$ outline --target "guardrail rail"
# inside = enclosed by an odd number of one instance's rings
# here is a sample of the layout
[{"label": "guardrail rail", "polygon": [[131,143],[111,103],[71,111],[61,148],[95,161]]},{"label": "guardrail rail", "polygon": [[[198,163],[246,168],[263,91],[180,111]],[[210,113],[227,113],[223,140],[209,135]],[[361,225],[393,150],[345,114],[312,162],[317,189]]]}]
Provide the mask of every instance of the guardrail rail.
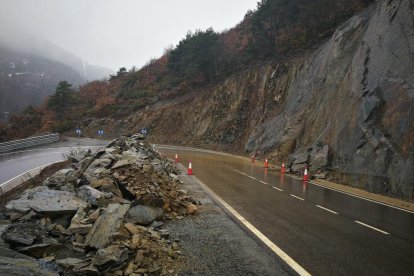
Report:
[{"label": "guardrail rail", "polygon": [[40,136],[36,136],[23,139],[16,140],[0,143],[0,154],[10,152],[14,150],[31,147],[34,146],[46,144],[57,142],[59,141],[59,133],[51,133],[53,134],[49,134]]}]

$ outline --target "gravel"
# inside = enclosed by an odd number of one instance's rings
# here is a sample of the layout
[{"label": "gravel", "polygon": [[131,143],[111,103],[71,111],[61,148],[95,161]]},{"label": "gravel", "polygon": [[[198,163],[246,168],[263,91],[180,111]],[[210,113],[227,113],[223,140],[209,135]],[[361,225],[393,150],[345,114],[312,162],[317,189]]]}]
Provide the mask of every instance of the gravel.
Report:
[{"label": "gravel", "polygon": [[276,257],[270,254],[268,250],[264,248],[260,245],[245,232],[231,219],[226,214],[218,205],[213,202],[207,194],[203,191],[194,178],[183,175],[179,178],[184,182],[182,188],[188,191],[191,196],[200,201],[199,211],[197,215],[185,218],[184,220],[170,222],[166,226],[173,233],[172,237],[179,240],[182,247],[182,252],[184,255],[185,267],[178,273],[181,275],[290,275],[278,261]]}]

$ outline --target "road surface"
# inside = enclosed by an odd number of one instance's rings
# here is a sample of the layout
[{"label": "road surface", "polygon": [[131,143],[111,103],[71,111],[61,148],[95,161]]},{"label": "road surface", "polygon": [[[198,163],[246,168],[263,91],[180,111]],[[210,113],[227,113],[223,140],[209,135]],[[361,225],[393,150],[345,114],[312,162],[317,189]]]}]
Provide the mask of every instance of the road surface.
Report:
[{"label": "road surface", "polygon": [[4,154],[0,156],[0,186],[17,176],[25,173],[35,168],[48,164],[64,160],[66,155],[73,150],[77,150],[96,149],[103,146],[96,146],[92,145],[84,146],[70,146],[60,147],[29,150],[20,151],[15,153],[9,154]]},{"label": "road surface", "polygon": [[[414,270],[414,216],[412,212],[404,211],[318,186],[272,172],[267,172],[260,166],[252,164],[246,159],[212,153],[180,149],[168,149],[159,147],[161,152],[172,158],[178,152],[180,162],[186,165],[191,159],[194,173],[199,179],[269,239],[312,275],[412,275]],[[29,151],[4,157],[0,161],[0,184],[35,167],[61,160],[64,153],[68,153],[74,147],[61,147]]]},{"label": "road surface", "polygon": [[180,163],[187,165],[191,159],[194,175],[207,186],[307,271],[314,275],[414,275],[414,214],[325,188],[275,173],[267,172],[260,166],[251,164],[248,160],[210,153],[179,149],[169,150],[160,146],[159,151],[172,158],[178,153]]}]

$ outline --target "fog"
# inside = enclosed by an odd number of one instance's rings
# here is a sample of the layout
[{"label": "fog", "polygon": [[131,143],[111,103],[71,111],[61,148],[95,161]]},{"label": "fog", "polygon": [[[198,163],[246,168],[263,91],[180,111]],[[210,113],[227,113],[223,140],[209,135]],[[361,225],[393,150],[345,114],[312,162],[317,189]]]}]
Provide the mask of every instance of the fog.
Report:
[{"label": "fog", "polygon": [[186,34],[190,30],[213,28],[218,32],[232,27],[242,20],[247,11],[256,7],[257,0],[124,0],[0,0],[0,35],[2,39],[8,39],[19,34],[30,35],[48,40],[82,58],[91,64],[103,66],[116,70],[121,67],[131,68],[132,66],[141,67],[151,58],[159,57],[168,46],[177,44]]}]

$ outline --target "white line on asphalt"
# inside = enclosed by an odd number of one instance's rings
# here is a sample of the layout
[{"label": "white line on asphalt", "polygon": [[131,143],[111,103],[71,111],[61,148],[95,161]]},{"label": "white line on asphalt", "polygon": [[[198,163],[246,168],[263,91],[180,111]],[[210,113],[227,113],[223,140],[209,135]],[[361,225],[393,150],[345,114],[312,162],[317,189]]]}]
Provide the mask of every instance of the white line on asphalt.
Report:
[{"label": "white line on asphalt", "polygon": [[248,175],[247,176],[252,179],[257,180],[255,177]]},{"label": "white line on asphalt", "polygon": [[269,185],[269,184],[263,181],[260,181],[262,184]]},{"label": "white line on asphalt", "polygon": [[304,199],[300,197],[296,196],[292,194],[290,194],[291,196],[300,200],[304,201]]},{"label": "white line on asphalt", "polygon": [[[347,192],[327,186],[319,184],[316,183],[312,181],[308,181],[308,183],[324,188],[345,194],[351,196],[371,202],[392,208],[414,214],[414,211],[409,211],[411,210],[401,208],[396,206],[385,203],[379,201],[373,200],[363,197]],[[238,158],[249,159],[249,158],[236,155],[232,154],[228,154],[215,151],[198,149],[187,147],[171,146],[165,145],[161,145],[158,147],[166,149],[180,149],[188,151],[204,152],[209,153],[226,156],[234,157]],[[303,180],[303,179],[292,175],[288,175],[288,177],[291,177],[299,180]]]},{"label": "white line on asphalt", "polygon": [[332,214],[337,214],[339,213],[334,211],[319,205],[316,205],[317,207],[329,212],[334,213]]},{"label": "white line on asphalt", "polygon": [[354,194],[330,187],[316,183],[312,181],[309,181],[309,183],[310,183],[317,186],[331,190],[344,194],[355,197],[361,199],[371,202],[389,207],[410,213],[414,214],[414,212],[409,210],[405,209],[395,206],[385,203],[359,196]]},{"label": "white line on asphalt", "polygon": [[43,167],[45,167],[58,162],[65,161],[63,160],[59,160],[57,161],[51,162],[37,167],[24,172],[19,175],[12,178],[8,180],[1,184],[0,183],[0,187],[20,177],[24,176],[24,175],[29,173],[35,170],[39,169]]},{"label": "white line on asphalt", "polygon": [[308,272],[294,260],[275,244],[256,228],[228,204],[210,189],[203,183],[197,179],[201,187],[208,193],[213,197],[236,218],[258,238],[266,245],[285,262],[294,270],[300,275],[307,276],[312,275]]},{"label": "white line on asphalt", "polygon": [[388,235],[389,233],[377,228],[364,223],[359,221],[355,220],[355,222],[364,226],[372,229],[384,234]]},{"label": "white line on asphalt", "polygon": [[279,188],[273,186],[272,188],[282,192],[283,190]]}]

